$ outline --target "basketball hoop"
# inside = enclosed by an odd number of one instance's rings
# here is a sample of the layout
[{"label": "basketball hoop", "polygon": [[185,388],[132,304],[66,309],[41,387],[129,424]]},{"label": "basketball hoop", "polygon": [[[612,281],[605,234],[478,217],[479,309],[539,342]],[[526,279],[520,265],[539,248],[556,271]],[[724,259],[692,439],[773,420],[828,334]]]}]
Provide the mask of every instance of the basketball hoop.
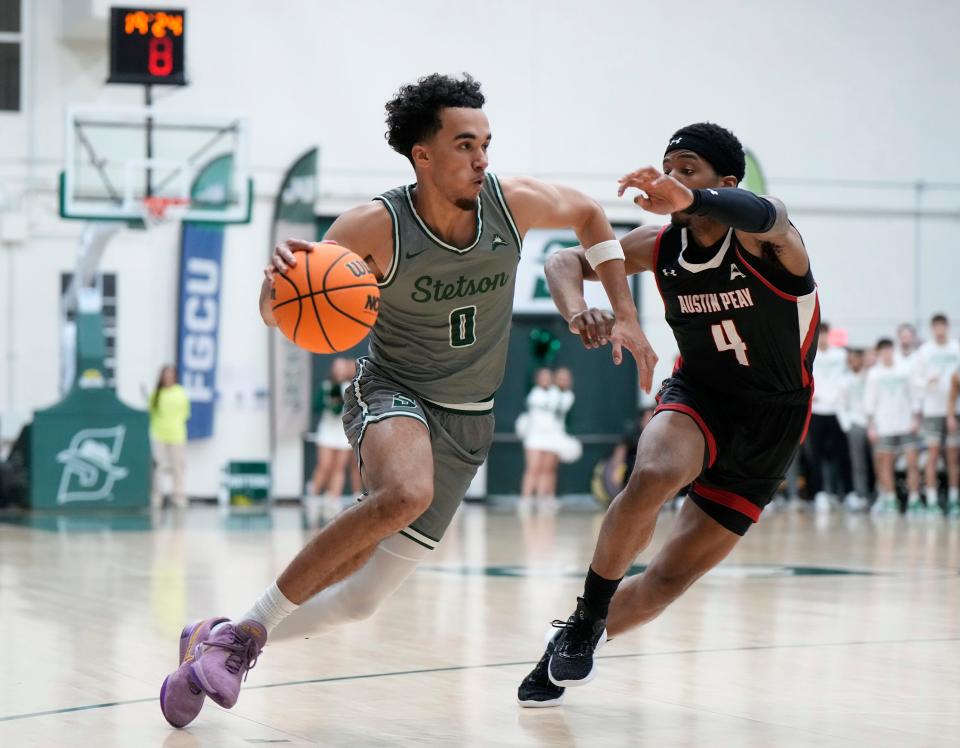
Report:
[{"label": "basketball hoop", "polygon": [[141,211],[144,224],[149,228],[153,227],[171,220],[177,220],[186,214],[191,202],[188,198],[178,197],[149,196],[141,199]]}]

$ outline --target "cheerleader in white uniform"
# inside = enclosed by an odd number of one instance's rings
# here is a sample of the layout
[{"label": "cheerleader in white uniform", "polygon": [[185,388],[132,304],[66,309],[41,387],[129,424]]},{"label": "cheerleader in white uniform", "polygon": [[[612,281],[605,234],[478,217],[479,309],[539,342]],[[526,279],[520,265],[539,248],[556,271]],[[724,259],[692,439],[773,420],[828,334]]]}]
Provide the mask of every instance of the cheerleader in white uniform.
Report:
[{"label": "cheerleader in white uniform", "polygon": [[546,511],[555,511],[559,505],[556,492],[559,462],[569,463],[574,462],[580,457],[582,450],[580,442],[566,433],[566,418],[574,403],[575,397],[572,389],[573,379],[569,369],[559,368],[553,374],[554,385],[550,388],[548,401],[552,409],[552,417],[545,442],[545,453],[541,460],[539,477],[535,494],[540,497],[540,507]]},{"label": "cheerleader in white uniform", "polygon": [[525,469],[522,480],[520,509],[529,508],[535,496],[551,496],[542,492],[546,484],[543,477],[546,469],[548,475],[550,466],[557,458],[551,450],[556,436],[556,416],[557,398],[559,391],[553,385],[553,375],[549,369],[541,368],[535,374],[534,385],[526,399],[526,411],[519,420],[518,429],[523,440],[525,455]]},{"label": "cheerleader in white uniform", "polygon": [[342,495],[345,481],[345,472],[350,460],[352,450],[344,432],[341,419],[344,401],[343,394],[355,374],[355,364],[347,358],[337,358],[332,363],[328,380],[324,384],[324,403],[317,431],[317,461],[313,476],[313,487],[314,495],[331,497],[337,499]]},{"label": "cheerleader in white uniform", "polygon": [[[572,373],[566,368],[559,368],[554,373],[554,385],[557,391],[556,398],[555,423],[557,438],[552,450],[562,463],[568,464],[578,461],[582,454],[582,443],[567,432],[566,423],[569,413],[575,402]],[[554,487],[556,483],[554,471]]]}]

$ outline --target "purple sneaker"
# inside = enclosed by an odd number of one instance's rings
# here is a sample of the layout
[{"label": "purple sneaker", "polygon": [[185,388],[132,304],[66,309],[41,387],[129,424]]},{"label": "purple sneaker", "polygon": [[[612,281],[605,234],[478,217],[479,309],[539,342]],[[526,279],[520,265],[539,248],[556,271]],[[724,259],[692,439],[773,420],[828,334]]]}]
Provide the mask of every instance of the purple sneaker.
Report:
[{"label": "purple sneaker", "polygon": [[225,708],[232,708],[238,699],[241,683],[245,679],[247,672],[255,666],[258,657],[267,639],[267,632],[261,624],[252,620],[245,620],[238,623],[227,623],[214,632],[198,646],[190,670],[193,681],[215,702]]},{"label": "purple sneaker", "polygon": [[225,618],[208,618],[190,624],[182,630],[179,645],[179,657],[180,667],[164,679],[160,694],[160,704],[164,716],[171,725],[178,728],[185,726],[195,719],[202,707],[206,695],[193,680],[190,674],[190,666],[194,660],[197,646],[209,636],[210,629],[215,625],[229,619]]}]

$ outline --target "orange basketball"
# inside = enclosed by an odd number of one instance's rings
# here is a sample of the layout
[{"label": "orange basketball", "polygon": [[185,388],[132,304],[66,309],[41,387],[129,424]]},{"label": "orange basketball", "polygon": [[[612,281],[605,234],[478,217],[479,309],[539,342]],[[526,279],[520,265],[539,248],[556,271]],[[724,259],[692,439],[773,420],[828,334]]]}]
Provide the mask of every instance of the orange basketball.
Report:
[{"label": "orange basketball", "polygon": [[330,242],[315,244],[312,252],[296,252],[296,265],[285,273],[275,275],[272,293],[272,311],[281,331],[298,346],[315,353],[335,353],[349,349],[365,338],[378,317],[380,294],[376,279],[362,259],[346,247]]}]

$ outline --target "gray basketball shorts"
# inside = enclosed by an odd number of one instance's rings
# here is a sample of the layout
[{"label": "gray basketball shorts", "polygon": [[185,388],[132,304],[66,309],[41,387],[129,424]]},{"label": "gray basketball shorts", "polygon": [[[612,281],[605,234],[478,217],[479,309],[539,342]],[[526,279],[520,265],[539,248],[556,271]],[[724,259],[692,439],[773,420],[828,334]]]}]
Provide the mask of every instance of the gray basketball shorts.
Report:
[{"label": "gray basketball shorts", "polygon": [[429,509],[400,533],[431,550],[436,547],[453,518],[479,467],[487,457],[493,439],[494,419],[492,411],[480,412],[460,411],[436,405],[419,397],[408,388],[392,379],[369,359],[361,358],[358,362],[358,370],[351,386],[346,389],[343,416],[344,429],[365,479],[361,449],[365,432],[374,424],[390,418],[401,417],[412,418],[423,423],[429,431],[434,463],[433,499]]},{"label": "gray basketball shorts", "polygon": [[946,417],[936,417],[924,416],[922,424],[922,434],[924,443],[928,446],[938,447],[944,445],[950,448],[960,446],[960,433],[956,433],[952,434],[948,432],[947,427]]},{"label": "gray basketball shorts", "polygon": [[902,450],[911,449],[916,449],[918,445],[916,436],[912,434],[896,434],[894,435],[880,436],[874,447],[874,452],[891,453],[896,454]]}]

